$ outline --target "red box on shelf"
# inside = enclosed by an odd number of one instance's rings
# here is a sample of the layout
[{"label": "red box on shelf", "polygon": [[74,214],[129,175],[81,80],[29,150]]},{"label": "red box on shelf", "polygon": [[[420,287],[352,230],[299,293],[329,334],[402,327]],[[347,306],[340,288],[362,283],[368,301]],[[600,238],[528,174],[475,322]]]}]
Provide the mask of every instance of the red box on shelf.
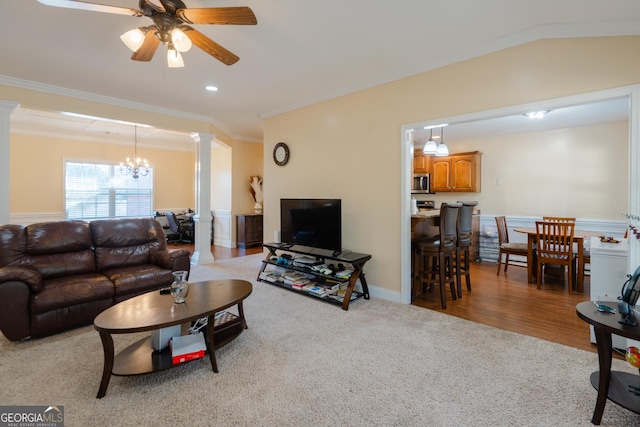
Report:
[{"label": "red box on shelf", "polygon": [[172,363],[177,364],[204,357],[206,352],[206,346],[203,333],[199,332],[196,334],[190,334],[182,336],[173,337],[170,342],[171,346]]}]

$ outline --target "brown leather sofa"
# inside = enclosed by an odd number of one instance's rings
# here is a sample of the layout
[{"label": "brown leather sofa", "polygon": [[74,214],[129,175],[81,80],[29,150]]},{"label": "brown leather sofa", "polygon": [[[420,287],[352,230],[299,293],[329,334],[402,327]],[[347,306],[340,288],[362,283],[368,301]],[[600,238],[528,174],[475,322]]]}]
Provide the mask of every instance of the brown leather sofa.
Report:
[{"label": "brown leather sofa", "polygon": [[89,223],[82,221],[61,221],[27,225],[0,225],[0,331],[11,341],[41,337],[92,323],[97,314],[116,303],[139,294],[170,285],[173,281],[172,271],[190,270],[189,250],[184,249],[168,250],[162,227],[154,218],[98,220]]}]

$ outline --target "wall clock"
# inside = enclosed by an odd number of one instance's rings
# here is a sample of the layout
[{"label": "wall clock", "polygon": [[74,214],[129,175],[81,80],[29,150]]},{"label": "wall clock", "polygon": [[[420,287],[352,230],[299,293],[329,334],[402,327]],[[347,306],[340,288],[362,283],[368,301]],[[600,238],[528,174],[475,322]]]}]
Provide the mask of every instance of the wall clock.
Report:
[{"label": "wall clock", "polygon": [[290,151],[289,153],[289,148],[286,143],[280,142],[275,145],[274,149],[273,154],[274,161],[277,165],[282,166],[286,165],[289,159]]}]

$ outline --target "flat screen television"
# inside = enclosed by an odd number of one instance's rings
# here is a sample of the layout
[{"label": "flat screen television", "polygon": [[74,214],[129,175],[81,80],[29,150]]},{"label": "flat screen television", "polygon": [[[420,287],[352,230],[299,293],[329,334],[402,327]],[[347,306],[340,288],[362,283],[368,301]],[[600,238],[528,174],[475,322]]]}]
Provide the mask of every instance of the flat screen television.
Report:
[{"label": "flat screen television", "polygon": [[283,244],[301,245],[330,250],[339,253],[342,247],[341,219],[341,199],[281,199],[280,203],[281,223],[281,240]]}]

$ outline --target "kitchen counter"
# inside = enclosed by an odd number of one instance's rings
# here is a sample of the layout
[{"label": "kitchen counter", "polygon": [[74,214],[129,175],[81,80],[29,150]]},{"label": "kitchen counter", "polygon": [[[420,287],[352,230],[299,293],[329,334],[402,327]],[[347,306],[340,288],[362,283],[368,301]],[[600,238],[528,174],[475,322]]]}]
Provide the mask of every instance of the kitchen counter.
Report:
[{"label": "kitchen counter", "polygon": [[412,240],[416,237],[433,236],[437,235],[439,231],[438,227],[439,225],[440,209],[436,209],[432,210],[425,210],[411,215],[411,226]]},{"label": "kitchen counter", "polygon": [[429,210],[421,211],[415,214],[412,214],[412,218],[421,219],[432,218],[439,217],[440,215],[440,211],[439,209],[435,209],[433,210]]}]

